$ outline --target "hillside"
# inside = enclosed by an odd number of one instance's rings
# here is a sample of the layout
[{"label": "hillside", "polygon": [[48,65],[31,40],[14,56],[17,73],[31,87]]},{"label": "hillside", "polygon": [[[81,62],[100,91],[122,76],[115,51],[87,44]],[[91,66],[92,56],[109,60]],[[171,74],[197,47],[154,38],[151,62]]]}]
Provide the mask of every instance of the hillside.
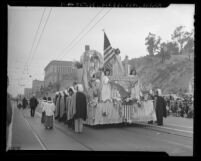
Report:
[{"label": "hillside", "polygon": [[143,83],[143,84],[147,84],[151,83],[152,87],[155,88],[161,88],[163,94],[175,93],[188,92],[189,84],[189,82],[194,74],[194,57],[193,59],[192,57],[190,62],[187,57],[184,55],[172,55],[170,59],[165,61],[164,63],[161,63],[161,58],[160,58],[156,56],[153,57],[147,56],[139,58],[131,59],[130,62],[129,62],[131,66],[135,66],[137,72]]}]

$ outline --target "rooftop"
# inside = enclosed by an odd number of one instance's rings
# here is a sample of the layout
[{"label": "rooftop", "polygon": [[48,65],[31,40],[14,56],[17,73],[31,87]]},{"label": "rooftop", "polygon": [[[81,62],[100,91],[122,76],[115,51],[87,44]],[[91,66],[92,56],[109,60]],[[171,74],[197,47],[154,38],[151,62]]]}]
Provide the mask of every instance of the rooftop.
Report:
[{"label": "rooftop", "polygon": [[60,65],[73,66],[73,62],[71,61],[64,61],[56,60],[52,60],[52,61],[48,63],[48,65],[43,69],[45,70],[51,65]]}]

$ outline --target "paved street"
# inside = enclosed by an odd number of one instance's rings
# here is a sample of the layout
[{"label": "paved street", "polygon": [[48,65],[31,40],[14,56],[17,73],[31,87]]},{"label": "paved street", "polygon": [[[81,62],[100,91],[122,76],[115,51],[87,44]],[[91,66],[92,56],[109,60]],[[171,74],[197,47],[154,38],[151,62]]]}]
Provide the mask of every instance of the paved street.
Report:
[{"label": "paved street", "polygon": [[55,121],[55,125],[53,130],[46,130],[40,121],[40,115],[41,110],[38,108],[34,118],[31,118],[29,109],[25,110],[20,110],[14,107],[14,112],[12,132],[12,147],[20,147],[21,150],[72,150],[107,151],[166,151],[169,155],[178,156],[193,156],[193,120],[184,118],[177,118],[169,117],[164,120],[164,127],[156,127],[156,125],[151,125],[138,124],[126,126],[110,126],[94,127],[84,126],[84,134],[77,134],[72,130],[67,128],[66,124]]}]

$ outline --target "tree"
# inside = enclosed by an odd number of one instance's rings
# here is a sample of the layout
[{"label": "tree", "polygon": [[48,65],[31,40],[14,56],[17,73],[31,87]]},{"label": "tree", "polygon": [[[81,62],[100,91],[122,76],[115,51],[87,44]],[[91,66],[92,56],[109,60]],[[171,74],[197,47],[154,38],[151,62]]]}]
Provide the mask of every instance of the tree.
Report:
[{"label": "tree", "polygon": [[193,29],[187,38],[187,41],[184,47],[184,51],[189,57],[189,62],[190,60],[191,55],[194,53],[194,32]]},{"label": "tree", "polygon": [[184,31],[185,26],[181,26],[177,27],[174,31],[174,32],[171,36],[172,40],[176,42],[179,46],[179,53],[182,54],[185,43],[187,42],[189,37],[191,34],[190,32]]},{"label": "tree", "polygon": [[156,38],[156,35],[149,32],[149,34],[145,39],[145,45],[147,45],[147,49],[149,53],[149,55],[153,56],[154,54],[155,53],[156,53],[159,48],[159,46],[161,39],[159,36]]},{"label": "tree", "polygon": [[179,49],[176,43],[174,42],[167,42],[166,45],[169,55],[178,55],[179,53]]},{"label": "tree", "polygon": [[168,50],[168,45],[167,47],[168,43],[163,42],[162,44],[161,42],[159,55],[161,58],[161,60],[162,64],[165,60],[165,59],[169,59],[170,58],[170,54]]}]

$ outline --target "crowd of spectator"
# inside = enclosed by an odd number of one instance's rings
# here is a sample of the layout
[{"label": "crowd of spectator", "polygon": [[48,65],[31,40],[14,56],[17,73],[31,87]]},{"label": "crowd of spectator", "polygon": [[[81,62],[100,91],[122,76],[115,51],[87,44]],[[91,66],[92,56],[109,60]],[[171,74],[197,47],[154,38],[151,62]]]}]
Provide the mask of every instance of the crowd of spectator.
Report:
[{"label": "crowd of spectator", "polygon": [[173,96],[169,95],[171,96],[164,96],[165,101],[166,99],[167,107],[167,113],[168,115],[172,115],[178,117],[193,118],[194,110],[193,101],[193,97],[189,95],[190,96],[185,96],[180,98],[176,98],[176,100]]}]

